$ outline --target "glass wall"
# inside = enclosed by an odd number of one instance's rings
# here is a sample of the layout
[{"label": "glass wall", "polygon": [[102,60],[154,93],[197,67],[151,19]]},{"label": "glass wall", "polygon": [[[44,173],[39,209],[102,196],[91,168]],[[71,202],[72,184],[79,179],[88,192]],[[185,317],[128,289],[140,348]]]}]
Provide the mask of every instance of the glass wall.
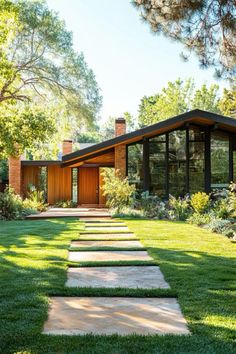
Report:
[{"label": "glass wall", "polygon": [[[236,180],[236,147],[233,142],[233,154],[230,155],[230,151],[229,134],[217,130],[211,132],[211,141],[206,141],[208,136],[204,127],[191,125],[183,129],[177,130],[158,136],[148,139],[149,149],[149,161],[144,164],[143,157],[143,144],[139,142],[128,146],[127,151],[127,170],[130,183],[135,184],[138,190],[142,190],[143,186],[144,174],[145,176],[145,185],[147,182],[150,193],[163,197],[167,196],[171,194],[175,196],[182,196],[188,193],[193,193],[207,189],[214,188],[220,188],[228,186],[230,175],[230,167],[233,163],[234,180]],[[233,160],[230,165],[229,157],[233,155]],[[210,150],[205,150],[206,146],[210,146]],[[209,159],[209,165],[205,164]]]},{"label": "glass wall", "polygon": [[204,191],[205,185],[205,135],[204,131],[200,127],[192,126],[189,129],[189,192],[194,193],[200,191]]},{"label": "glass wall", "polygon": [[141,143],[136,143],[136,144],[128,146],[128,153],[127,151],[128,159],[127,167],[128,177],[129,181],[136,186],[136,188],[138,191],[143,189],[143,144]]},{"label": "glass wall", "polygon": [[43,191],[44,195],[44,200],[47,201],[47,167],[43,166],[42,165],[39,169],[39,190],[42,191]]},{"label": "glass wall", "polygon": [[236,180],[236,151],[233,151],[233,179],[235,183]]},{"label": "glass wall", "polygon": [[72,168],[72,198],[73,202],[77,203],[78,199],[78,168]]},{"label": "glass wall", "polygon": [[222,132],[218,131],[213,131],[215,132],[211,132],[211,188],[218,188],[227,187],[229,183],[229,137],[227,133]]},{"label": "glass wall", "polygon": [[186,130],[180,130],[174,131],[169,133],[169,156],[168,160],[169,180],[169,193],[172,195],[177,196],[186,194],[186,136]]},{"label": "glass wall", "polygon": [[150,190],[151,194],[154,194],[163,197],[166,195],[166,134],[161,136],[149,139],[149,158],[150,180]]}]

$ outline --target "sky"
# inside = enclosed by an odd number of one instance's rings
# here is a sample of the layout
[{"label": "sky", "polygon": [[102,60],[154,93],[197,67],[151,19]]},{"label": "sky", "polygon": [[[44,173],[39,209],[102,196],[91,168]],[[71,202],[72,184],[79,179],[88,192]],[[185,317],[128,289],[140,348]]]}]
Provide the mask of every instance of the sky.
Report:
[{"label": "sky", "polygon": [[100,113],[101,118],[105,121],[109,116],[116,117],[122,116],[127,111],[136,116],[141,98],[145,95],[151,95],[157,93],[170,81],[174,81],[179,78],[184,79],[192,76],[195,80],[197,85],[216,83],[221,87],[226,83],[214,80],[213,70],[200,70],[197,58],[192,56],[189,62],[185,62],[179,57],[183,48],[180,44],[174,43],[166,38],[152,34],[148,26],[141,21],[138,11],[131,5],[130,0],[47,0],[48,6],[59,13],[60,18],[65,20],[67,29],[73,32],[74,48],[79,52],[83,52],[87,63],[94,72],[103,97],[103,106]]}]

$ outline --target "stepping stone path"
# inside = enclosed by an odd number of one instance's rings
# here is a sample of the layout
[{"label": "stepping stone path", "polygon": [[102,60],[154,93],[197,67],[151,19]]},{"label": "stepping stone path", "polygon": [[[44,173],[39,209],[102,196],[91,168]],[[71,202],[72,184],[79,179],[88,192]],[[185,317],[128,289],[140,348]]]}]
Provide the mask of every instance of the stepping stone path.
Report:
[{"label": "stepping stone path", "polygon": [[158,286],[159,288],[168,289],[169,287],[168,283],[164,279],[163,275],[158,266],[109,266],[107,267],[82,267],[78,268],[74,267],[69,268],[68,273],[68,279],[66,285],[68,287],[99,287],[114,288],[118,287],[134,289],[136,288],[149,289],[154,289]]},{"label": "stepping stone path", "polygon": [[97,240],[93,241],[72,241],[71,243],[71,247],[85,248],[90,247],[108,247],[127,248],[141,248],[143,247],[140,241],[134,240],[123,240],[119,241],[109,240],[104,240],[98,241],[100,240]]},{"label": "stepping stone path", "polygon": [[[122,222],[117,222],[110,220],[102,221],[96,220],[85,220],[85,230],[80,233],[79,239],[71,242],[71,249],[69,253],[68,260],[75,263],[75,267],[69,267],[67,281],[65,286],[69,288],[74,287],[142,289],[166,289],[170,288],[158,266],[149,264],[153,260],[149,255],[135,235],[129,231],[128,227]],[[165,334],[190,334],[186,322],[176,299],[172,298],[106,297],[75,297],[51,297],[51,303],[48,319],[45,324],[43,333],[54,335],[85,335],[89,334],[100,335],[118,334],[123,335],[138,334],[142,335]],[[83,262],[97,262],[94,264],[83,266]],[[106,265],[99,266],[99,262],[110,262]],[[128,265],[116,264],[114,263],[123,261]],[[76,262],[82,262],[78,268]],[[77,247],[82,250],[72,250]],[[131,263],[135,261],[135,266]],[[147,260],[147,265],[143,262]]]}]

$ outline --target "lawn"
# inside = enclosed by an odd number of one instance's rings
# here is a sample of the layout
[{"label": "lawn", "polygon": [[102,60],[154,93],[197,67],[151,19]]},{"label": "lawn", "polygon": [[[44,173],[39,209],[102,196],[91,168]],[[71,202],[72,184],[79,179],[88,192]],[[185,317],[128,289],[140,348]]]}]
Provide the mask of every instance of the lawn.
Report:
[{"label": "lawn", "polygon": [[[130,229],[136,233],[161,269],[172,290],[149,290],[97,289],[65,289],[68,248],[72,239],[76,239],[79,233],[84,227],[83,223],[72,219],[52,219],[50,220],[0,222],[0,353],[49,354],[60,353],[75,354],[126,354],[211,353],[236,353],[236,282],[235,245],[222,235],[217,235],[194,226],[178,222],[134,220],[125,221]],[[100,336],[51,337],[40,334],[47,315],[49,295],[152,296],[177,296],[179,302],[192,334],[191,336],[160,336],[140,337],[136,336],[122,337],[115,336],[105,337]]]}]

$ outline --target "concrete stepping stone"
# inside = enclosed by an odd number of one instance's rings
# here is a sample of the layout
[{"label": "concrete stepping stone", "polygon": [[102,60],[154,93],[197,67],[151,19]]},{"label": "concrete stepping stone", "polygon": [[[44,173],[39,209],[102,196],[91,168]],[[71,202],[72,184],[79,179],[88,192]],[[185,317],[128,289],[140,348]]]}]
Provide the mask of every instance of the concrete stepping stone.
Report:
[{"label": "concrete stepping stone", "polygon": [[90,225],[99,224],[97,225],[103,224],[116,225],[114,224],[120,225],[124,225],[126,224],[122,221],[108,220],[103,220],[99,219],[101,220],[85,220],[85,224],[88,225],[92,224]]},{"label": "concrete stepping stone", "polygon": [[153,259],[148,255],[149,254],[145,251],[71,251],[70,253],[69,251],[69,256],[68,260],[73,262],[106,261],[135,261],[133,260],[149,261]]},{"label": "concrete stepping stone", "polygon": [[105,267],[78,267],[68,269],[66,287],[90,287],[97,288],[101,287],[110,288],[116,288],[116,287],[137,289],[135,288],[150,289],[157,288],[168,289],[170,288],[158,266],[109,266]]},{"label": "concrete stepping stone", "polygon": [[136,236],[132,233],[90,233],[81,233],[80,236],[80,238],[87,239],[108,239],[112,238],[119,239],[128,239],[126,238],[136,239]]},{"label": "concrete stepping stone", "polygon": [[132,248],[138,247],[143,248],[143,245],[138,240],[122,241],[83,241],[77,240],[79,241],[72,241],[71,243],[71,247],[82,247],[80,248],[87,247],[108,247],[127,248]]},{"label": "concrete stepping stone", "polygon": [[84,335],[88,334],[101,335],[110,335],[114,334],[125,335],[136,334],[143,335],[160,334],[158,335],[171,334],[190,334],[186,323],[176,299],[172,298],[144,298],[104,297],[51,297],[51,305],[48,319],[45,323],[43,333],[54,335]]},{"label": "concrete stepping stone", "polygon": [[106,226],[101,226],[103,227],[97,226],[86,226],[85,230],[94,231],[106,231],[110,232],[115,231],[129,231],[128,227],[126,226],[112,226],[114,227]]},{"label": "concrete stepping stone", "polygon": [[123,224],[117,224],[113,223],[107,224],[108,223],[100,224],[94,223],[91,222],[87,224],[86,222],[85,227],[86,228],[90,227],[98,229],[106,227],[112,228],[116,229],[114,228],[121,227],[127,227],[127,225]]}]

